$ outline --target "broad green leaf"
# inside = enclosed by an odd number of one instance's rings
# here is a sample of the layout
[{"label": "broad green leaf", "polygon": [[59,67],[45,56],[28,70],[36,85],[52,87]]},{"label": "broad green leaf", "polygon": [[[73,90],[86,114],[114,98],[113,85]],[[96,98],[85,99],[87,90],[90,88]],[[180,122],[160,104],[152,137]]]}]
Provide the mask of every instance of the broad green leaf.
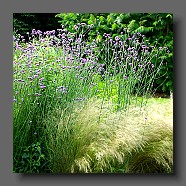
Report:
[{"label": "broad green leaf", "polygon": [[112,25],[112,30],[115,30],[117,28],[117,24],[115,23],[113,24]]},{"label": "broad green leaf", "polygon": [[136,30],[139,26],[139,24],[135,21],[137,20],[133,20],[129,23],[128,28],[131,32],[132,31]]}]

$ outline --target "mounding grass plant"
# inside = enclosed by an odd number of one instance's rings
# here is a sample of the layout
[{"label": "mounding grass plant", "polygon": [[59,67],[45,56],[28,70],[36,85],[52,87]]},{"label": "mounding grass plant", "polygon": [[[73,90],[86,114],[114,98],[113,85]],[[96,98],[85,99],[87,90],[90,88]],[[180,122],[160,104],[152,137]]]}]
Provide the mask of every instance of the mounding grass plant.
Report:
[{"label": "mounding grass plant", "polygon": [[13,57],[14,77],[13,88],[14,92],[13,105],[13,150],[14,172],[27,173],[45,173],[49,172],[56,173],[85,172],[162,172],[172,172],[172,125],[164,121],[160,124],[158,119],[154,117],[151,122],[148,117],[144,122],[144,115],[143,110],[148,111],[146,101],[151,92],[154,80],[158,75],[159,70],[163,64],[162,55],[166,55],[167,48],[159,48],[152,46],[145,40],[144,36],[138,33],[131,35],[129,31],[124,29],[123,37],[118,37],[112,38],[109,34],[104,34],[103,51],[99,51],[97,45],[97,41],[87,42],[82,34],[86,29],[92,26],[81,24],[82,28],[78,34],[69,33],[65,28],[61,29],[43,32],[34,30],[28,34],[29,38],[29,42],[25,42],[24,37],[14,38],[13,45]]},{"label": "mounding grass plant", "polygon": [[[100,107],[102,100],[94,100],[90,100],[83,109],[77,105],[71,115],[64,120],[63,115],[60,120],[51,123],[50,120],[47,120],[48,134],[50,134],[47,146],[48,147],[51,163],[51,169],[53,173],[65,172],[82,173],[154,173],[168,173],[172,172],[173,162],[173,123],[172,114],[172,103],[170,102],[161,105],[154,101],[153,106],[150,102],[148,112],[146,109],[140,110],[140,108],[135,107],[131,107],[127,114],[123,111],[116,112],[112,112],[110,108],[112,106],[105,103],[103,108]],[[160,113],[156,107],[165,110],[164,113]],[[51,130],[56,131],[51,135]]]}]

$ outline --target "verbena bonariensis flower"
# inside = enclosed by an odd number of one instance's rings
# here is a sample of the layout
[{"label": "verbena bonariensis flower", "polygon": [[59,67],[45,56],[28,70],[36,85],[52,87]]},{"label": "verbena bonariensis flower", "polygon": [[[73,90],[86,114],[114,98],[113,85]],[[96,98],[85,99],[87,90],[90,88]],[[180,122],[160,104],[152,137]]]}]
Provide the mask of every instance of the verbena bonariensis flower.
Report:
[{"label": "verbena bonariensis flower", "polygon": [[[21,60],[21,64],[26,58],[26,69],[22,69],[15,71],[16,79],[20,82],[24,83],[24,81],[21,77],[21,75],[25,75],[27,71],[28,73],[27,79],[30,84],[34,82],[40,82],[39,86],[42,90],[46,88],[44,79],[40,78],[43,72],[47,74],[54,74],[60,72],[65,76],[67,72],[74,72],[75,77],[83,81],[91,78],[91,76],[98,73],[102,76],[110,76],[121,73],[124,80],[131,79],[135,77],[142,77],[137,79],[144,79],[143,75],[146,71],[147,76],[150,77],[150,73],[157,67],[152,62],[148,63],[157,52],[156,46],[150,47],[148,41],[139,33],[131,35],[127,29],[124,29],[122,35],[114,37],[112,35],[105,33],[103,35],[104,39],[101,44],[102,48],[100,49],[96,40],[89,42],[86,41],[85,34],[89,32],[89,27],[85,24],[79,24],[75,26],[77,34],[70,33],[63,28],[42,33],[41,31],[32,30],[31,36],[40,38],[37,44],[35,39],[31,42],[27,43],[25,48],[22,48],[18,41],[14,39],[15,46],[15,50],[23,52],[22,53],[17,61]],[[64,87],[60,87],[57,92],[59,93],[67,94],[67,89]],[[160,51],[164,50],[168,51],[168,48],[159,48]],[[89,87],[93,87],[95,85],[90,81]],[[20,69],[20,64],[14,63]],[[88,77],[84,77],[85,71]],[[60,53],[56,58],[57,51]],[[112,76],[109,82],[113,81]],[[51,53],[55,53],[54,57]],[[22,72],[19,75],[18,72]],[[46,82],[47,78],[45,78]]]}]

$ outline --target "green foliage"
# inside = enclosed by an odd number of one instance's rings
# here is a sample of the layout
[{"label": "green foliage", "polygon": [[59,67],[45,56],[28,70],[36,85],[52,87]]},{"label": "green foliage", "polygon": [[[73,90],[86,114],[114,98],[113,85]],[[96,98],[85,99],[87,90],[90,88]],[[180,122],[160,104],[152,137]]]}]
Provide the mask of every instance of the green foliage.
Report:
[{"label": "green foliage", "polygon": [[24,153],[22,155],[22,160],[19,168],[16,168],[16,172],[23,173],[42,173],[43,171],[43,166],[46,160],[45,156],[42,152],[41,148],[41,144],[38,142],[36,143],[34,143],[27,147],[23,150]]},{"label": "green foliage", "polygon": [[130,22],[128,26],[128,29],[132,32],[138,28],[139,26],[139,24],[134,20],[130,21]]},{"label": "green foliage", "polygon": [[[66,27],[69,31],[76,32],[74,25],[76,25],[83,22],[94,26],[88,34],[88,38],[90,41],[95,38],[98,43],[101,43],[103,39],[103,34],[106,32],[114,36],[112,37],[119,36],[123,29],[126,28],[130,30],[132,34],[140,32],[138,33],[144,34],[152,45],[156,43],[156,39],[158,39],[158,46],[164,47],[168,47],[169,52],[170,51],[169,55],[166,55],[164,61],[167,67],[162,67],[160,70],[160,74],[162,75],[161,79],[155,81],[154,87],[160,91],[166,92],[173,91],[173,15],[170,13],[122,13],[124,14],[118,13],[93,13],[87,14],[89,13],[83,14],[84,13],[79,14],[73,13],[61,13],[56,15],[56,17],[62,19],[58,21]],[[165,72],[167,73],[165,77]],[[101,44],[100,47],[101,50]]]}]

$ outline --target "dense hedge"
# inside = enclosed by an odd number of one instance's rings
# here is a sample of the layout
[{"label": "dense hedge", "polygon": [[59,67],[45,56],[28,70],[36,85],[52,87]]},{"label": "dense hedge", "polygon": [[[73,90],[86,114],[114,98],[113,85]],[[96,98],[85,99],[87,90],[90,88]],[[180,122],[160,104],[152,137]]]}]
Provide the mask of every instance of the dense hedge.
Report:
[{"label": "dense hedge", "polygon": [[113,37],[121,35],[123,28],[129,29],[131,33],[135,33],[139,32],[147,37],[147,38],[152,45],[158,40],[159,47],[168,47],[169,52],[167,56],[163,56],[165,64],[161,69],[160,74],[161,72],[162,77],[155,81],[155,88],[158,87],[158,91],[162,92],[166,92],[173,91],[173,15],[169,13],[106,13],[60,13],[56,14],[14,14],[14,32],[21,33],[23,36],[27,32],[33,29],[38,29],[42,31],[51,30],[59,28],[63,25],[71,32],[77,32],[75,25],[81,23],[85,23],[93,26],[90,30],[86,30],[83,34],[86,34],[88,42],[95,38],[98,44],[103,40],[104,33],[110,33]]}]

